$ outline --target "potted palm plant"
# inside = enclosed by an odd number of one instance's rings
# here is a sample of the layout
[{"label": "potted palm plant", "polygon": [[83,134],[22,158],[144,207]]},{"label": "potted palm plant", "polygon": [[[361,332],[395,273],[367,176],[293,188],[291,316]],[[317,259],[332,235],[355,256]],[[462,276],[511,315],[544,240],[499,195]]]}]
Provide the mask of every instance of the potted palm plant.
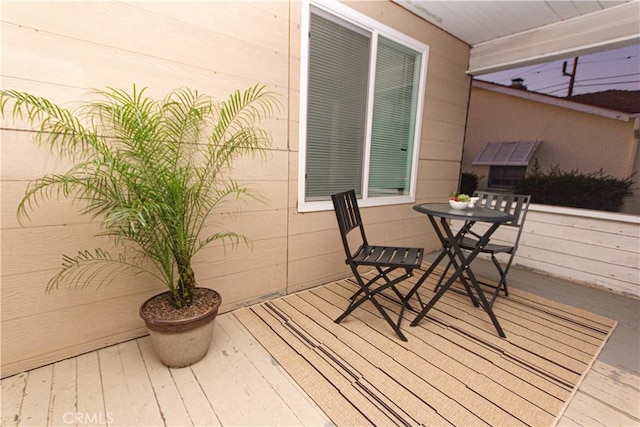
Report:
[{"label": "potted palm plant", "polygon": [[96,100],[80,103],[77,109],[70,110],[28,93],[11,90],[0,90],[0,108],[4,117],[6,111],[12,111],[13,117],[35,124],[36,142],[71,160],[72,166],[65,173],[45,175],[29,184],[18,208],[18,219],[27,218],[31,208],[44,198],[66,198],[82,202],[82,213],[100,221],[101,234],[107,235],[119,250],[117,254],[101,249],[79,251],[75,256],[63,255],[62,269],[49,281],[46,288],[99,286],[112,279],[121,268],[149,272],[168,289],[143,303],[139,312],[150,332],[152,343],[160,359],[170,367],[188,366],[203,358],[209,348],[213,323],[222,299],[215,290],[198,287],[192,264],[194,255],[214,241],[232,245],[249,241],[246,237],[232,231],[215,230],[211,225],[212,216],[226,201],[235,201],[244,196],[258,196],[229,176],[232,162],[240,156],[262,152],[270,141],[270,136],[261,126],[261,119],[272,116],[278,104],[276,95],[259,84],[243,91],[235,91],[222,103],[188,88],[177,89],[161,100],[152,99],[134,85],[131,91],[110,88],[96,92]]}]

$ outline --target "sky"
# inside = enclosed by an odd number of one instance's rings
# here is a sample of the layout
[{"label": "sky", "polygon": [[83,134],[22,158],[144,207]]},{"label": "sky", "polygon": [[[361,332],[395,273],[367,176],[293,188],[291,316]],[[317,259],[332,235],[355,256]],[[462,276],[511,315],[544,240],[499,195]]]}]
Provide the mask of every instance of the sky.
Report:
[{"label": "sky", "polygon": [[[640,90],[640,43],[618,49],[582,56],[578,60],[573,91],[573,95],[602,91],[611,89],[628,90]],[[544,93],[555,96],[564,97],[568,95],[570,76],[563,76],[563,59],[552,62],[525,67],[496,73],[477,76],[477,80],[482,80],[509,86],[513,78],[522,78],[528,90]],[[574,57],[565,58],[567,62],[566,72],[572,73]]]}]

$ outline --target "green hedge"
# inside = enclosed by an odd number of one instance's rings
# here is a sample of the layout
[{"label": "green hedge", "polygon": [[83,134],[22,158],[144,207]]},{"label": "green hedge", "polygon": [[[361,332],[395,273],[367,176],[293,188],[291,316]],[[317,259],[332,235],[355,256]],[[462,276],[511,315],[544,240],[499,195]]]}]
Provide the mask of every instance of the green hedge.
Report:
[{"label": "green hedge", "polygon": [[530,194],[532,203],[572,207],[617,212],[621,210],[625,197],[631,195],[633,182],[632,177],[622,179],[606,175],[601,171],[593,173],[581,173],[577,170],[563,171],[557,166],[552,167],[550,173],[541,173],[537,163],[532,172],[527,177],[516,184],[514,192],[518,194]]},{"label": "green hedge", "polygon": [[476,173],[472,172],[462,172],[461,176],[460,187],[458,193],[472,195],[476,190],[478,186],[478,182],[480,178]]}]

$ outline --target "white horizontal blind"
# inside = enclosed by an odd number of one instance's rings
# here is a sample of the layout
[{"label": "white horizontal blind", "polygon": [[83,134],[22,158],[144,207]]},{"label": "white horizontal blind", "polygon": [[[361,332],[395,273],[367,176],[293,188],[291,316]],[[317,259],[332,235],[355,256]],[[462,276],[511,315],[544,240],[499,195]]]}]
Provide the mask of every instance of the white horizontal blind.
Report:
[{"label": "white horizontal blind", "polygon": [[392,195],[404,195],[410,193],[411,161],[413,153],[419,74],[420,54],[387,38],[380,36],[378,40],[371,144],[368,193],[370,197],[382,197]]},{"label": "white horizontal blind", "polygon": [[310,20],[308,98],[307,113],[307,142],[305,192],[307,201],[330,199],[331,194],[350,189],[355,189],[357,194],[362,194],[363,153],[366,134],[366,108],[370,45],[371,41],[370,36],[335,18],[329,19],[317,13],[312,13]]}]

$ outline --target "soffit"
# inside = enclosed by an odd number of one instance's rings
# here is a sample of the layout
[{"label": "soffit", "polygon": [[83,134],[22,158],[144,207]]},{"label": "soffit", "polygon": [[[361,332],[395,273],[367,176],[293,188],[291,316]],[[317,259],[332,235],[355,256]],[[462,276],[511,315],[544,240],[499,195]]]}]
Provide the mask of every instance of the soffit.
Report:
[{"label": "soffit", "polygon": [[476,75],[578,55],[611,49],[640,42],[640,0],[604,1],[565,1],[497,1],[491,0],[469,1],[391,0],[453,35],[471,46],[469,74]]}]

